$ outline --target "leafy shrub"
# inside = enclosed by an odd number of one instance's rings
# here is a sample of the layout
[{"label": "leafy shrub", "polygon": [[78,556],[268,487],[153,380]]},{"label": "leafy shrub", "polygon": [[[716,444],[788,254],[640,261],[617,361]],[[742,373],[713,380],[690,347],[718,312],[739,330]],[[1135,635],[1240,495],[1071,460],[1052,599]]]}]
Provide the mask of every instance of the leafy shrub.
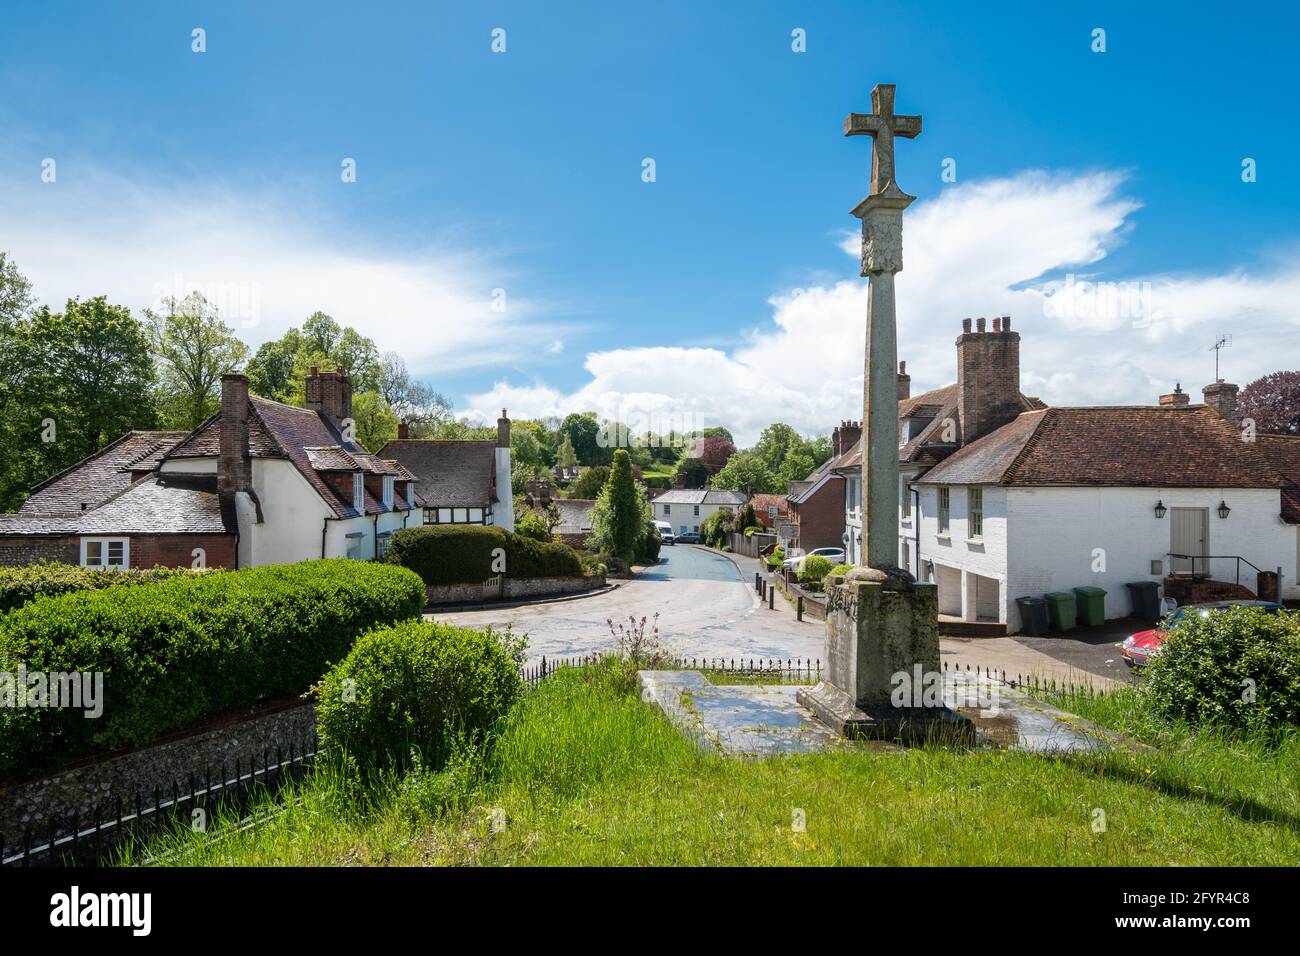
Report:
[{"label": "leafy shrub", "polygon": [[803,560],[798,573],[799,580],[820,583],[832,571],[832,563],[828,558],[822,555],[810,555]]},{"label": "leafy shrub", "polygon": [[1255,608],[1231,608],[1201,617],[1193,615],[1175,627],[1146,669],[1138,691],[1153,712],[1162,718],[1196,724],[1212,724],[1240,730],[1267,732],[1286,724],[1300,725],[1300,617],[1292,613],[1267,614]]},{"label": "leafy shrub", "polygon": [[193,576],[176,576],[160,583],[123,586],[38,599],[0,618],[0,672],[15,673],[21,663],[29,673],[102,673],[102,716],[91,720],[75,709],[0,707],[0,769],[12,769],[100,748],[141,745],[195,720],[261,700],[307,691],[332,662],[342,659],[358,636],[370,628],[418,616],[426,598],[418,577],[398,567],[337,559]]},{"label": "leafy shrub", "polygon": [[847,574],[853,567],[853,565],[845,563],[835,564],[828,574],[833,575],[842,576]]},{"label": "leafy shrub", "polygon": [[601,556],[580,553],[579,557],[584,574],[590,576],[602,576],[608,573],[608,568]]},{"label": "leafy shrub", "polygon": [[[583,568],[576,552],[565,544],[539,541],[492,526],[474,525],[429,525],[400,530],[393,535],[386,560],[414,571],[428,585],[437,585],[481,582],[498,573],[517,578],[582,576]],[[505,559],[503,572],[494,562],[496,549],[502,549]]]},{"label": "leafy shrub", "polygon": [[636,558],[637,562],[644,565],[658,564],[662,543],[662,537],[652,518],[648,517],[645,520],[645,530],[641,541],[638,546]]},{"label": "leafy shrub", "polygon": [[544,518],[535,511],[527,510],[515,523],[516,534],[538,541],[547,542],[551,541],[551,535]]},{"label": "leafy shrub", "polygon": [[191,576],[201,573],[219,573],[216,569],[200,572],[185,568],[124,569],[120,570],[85,568],[74,565],[43,561],[28,566],[0,568],[0,614],[19,607],[41,596],[52,596],[86,590],[97,590],[118,585],[154,583],[179,576]]},{"label": "leafy shrub", "polygon": [[324,746],[360,774],[405,769],[417,758],[422,769],[441,771],[452,753],[483,746],[495,725],[524,689],[519,672],[525,641],[508,631],[479,630],[417,620],[377,629],[361,637],[346,658],[330,670],[314,689],[318,702],[318,737]]}]

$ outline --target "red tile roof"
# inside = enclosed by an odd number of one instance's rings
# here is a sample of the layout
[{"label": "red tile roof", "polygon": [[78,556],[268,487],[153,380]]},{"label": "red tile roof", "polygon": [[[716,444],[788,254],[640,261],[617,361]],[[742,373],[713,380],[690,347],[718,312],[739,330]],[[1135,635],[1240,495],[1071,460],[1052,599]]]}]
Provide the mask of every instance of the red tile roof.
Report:
[{"label": "red tile roof", "polygon": [[1282,493],[1282,517],[1286,522],[1300,524],[1300,436],[1257,434],[1256,444],[1259,451],[1284,482]]},{"label": "red tile roof", "polygon": [[20,514],[80,514],[85,504],[87,509],[95,507],[126,490],[137,479],[154,468],[159,457],[187,437],[185,432],[159,431],[132,431],[80,462],[37,485],[19,509]]},{"label": "red tile roof", "polygon": [[923,484],[998,484],[1011,485],[1275,488],[1283,483],[1250,442],[1243,442],[1237,429],[1204,404],[1179,407],[1145,406],[1053,408],[1028,413],[953,453],[918,480]]}]

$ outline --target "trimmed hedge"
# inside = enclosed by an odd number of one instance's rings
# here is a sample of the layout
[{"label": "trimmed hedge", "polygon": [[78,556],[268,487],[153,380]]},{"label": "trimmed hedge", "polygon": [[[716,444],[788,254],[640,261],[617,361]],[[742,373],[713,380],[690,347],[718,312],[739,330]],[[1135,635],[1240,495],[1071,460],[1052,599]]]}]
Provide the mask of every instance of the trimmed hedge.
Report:
[{"label": "trimmed hedge", "polygon": [[82,710],[0,707],[0,769],[15,769],[99,749],[142,745],[195,720],[264,699],[304,692],[369,629],[419,616],[426,600],[418,577],[397,567],[336,559],[170,579],[166,581],[40,598],[0,618],[0,672],[14,674],[22,663],[28,672],[90,672],[103,674],[103,713],[98,719],[86,719]]},{"label": "trimmed hedge", "polygon": [[1300,725],[1300,617],[1292,612],[1269,614],[1255,608],[1229,608],[1202,617],[1193,615],[1176,626],[1145,669],[1137,692],[1157,715],[1169,720],[1266,733],[1287,725]]},{"label": "trimmed hedge", "polygon": [[352,771],[364,774],[409,767],[414,758],[427,769],[440,770],[457,747],[479,747],[523,691],[520,669],[525,641],[508,631],[476,630],[432,622],[412,621],[364,634],[346,658],[334,667],[314,689],[318,702],[318,739]]},{"label": "trimmed hedge", "polygon": [[[434,525],[403,529],[393,535],[386,560],[414,571],[428,586],[481,582],[499,573],[512,578],[548,577],[580,577],[585,571],[576,551],[564,544],[536,541],[493,526],[473,525]],[[494,563],[496,549],[504,551],[504,570]]]},{"label": "trimmed hedge", "polygon": [[118,570],[82,568],[78,566],[47,561],[41,561],[28,566],[0,568],[0,614],[21,606],[41,596],[52,596],[86,590],[97,590],[118,585],[154,583],[179,576],[191,576],[201,573],[218,573],[218,569],[200,572],[185,568],[124,569]]}]

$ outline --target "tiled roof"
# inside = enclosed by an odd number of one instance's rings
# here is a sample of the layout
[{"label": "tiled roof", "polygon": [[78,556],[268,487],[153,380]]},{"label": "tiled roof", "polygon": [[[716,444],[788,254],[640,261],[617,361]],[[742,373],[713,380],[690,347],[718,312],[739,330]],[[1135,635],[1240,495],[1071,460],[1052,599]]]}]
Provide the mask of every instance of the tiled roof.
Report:
[{"label": "tiled roof", "polygon": [[786,495],[768,494],[755,494],[750,501],[756,512],[766,516],[772,506],[778,507],[778,513],[785,512],[789,506]]},{"label": "tiled roof", "polygon": [[[929,419],[929,424],[899,448],[900,461],[905,463],[930,464],[945,459],[949,449],[961,444],[961,430],[958,384],[954,383],[899,402],[900,436],[903,418],[915,417],[921,420]],[[1025,411],[1040,410],[1047,406],[1040,399],[1020,394],[1021,406]],[[947,421],[953,423],[952,431],[955,441],[946,442],[944,433]]]},{"label": "tiled roof", "polygon": [[216,533],[235,533],[237,526],[233,510],[223,510],[217,491],[216,476],[179,473],[152,475],[134,484],[100,507],[82,513],[61,515],[34,513],[0,514],[0,534],[29,535],[84,535]]},{"label": "tiled roof", "polygon": [[1255,446],[1270,466],[1282,479],[1285,484],[1282,490],[1282,518],[1289,523],[1300,523],[1300,436],[1257,434]]},{"label": "tiled roof", "polygon": [[744,493],[737,491],[710,489],[672,489],[659,496],[655,499],[656,503],[701,505],[742,506],[748,499]]},{"label": "tiled roof", "polygon": [[77,531],[82,534],[216,533],[236,533],[237,523],[233,508],[223,509],[218,495],[216,475],[157,474],[143,480],[120,496],[83,516]]},{"label": "tiled roof", "polygon": [[[220,450],[220,439],[219,416],[214,414],[194,430],[187,439],[181,442],[164,457],[171,458],[218,457]],[[268,401],[253,396],[250,400],[249,441],[250,456],[287,458],[284,451],[277,443],[256,413],[259,404]],[[297,410],[309,414],[316,415],[304,409]]]},{"label": "tiled roof", "polygon": [[91,509],[127,489],[140,474],[153,470],[162,454],[186,437],[186,433],[166,431],[131,431],[88,458],[37,485],[18,511],[23,514],[80,514],[83,504]]},{"label": "tiled roof", "polygon": [[579,499],[554,499],[553,503],[560,514],[560,522],[555,529],[556,533],[563,534],[579,534],[591,531],[591,513],[595,504],[595,500]]},{"label": "tiled roof", "polygon": [[378,457],[395,462],[416,476],[420,495],[429,507],[487,507],[493,502],[495,495],[495,442],[491,440],[463,441],[399,440],[389,441],[380,451]]},{"label": "tiled roof", "polygon": [[1179,407],[1139,406],[1052,408],[1023,414],[1014,421],[961,448],[925,474],[919,484],[999,484],[1012,485],[1267,488],[1283,484],[1249,443],[1243,442],[1237,430],[1204,404]]}]

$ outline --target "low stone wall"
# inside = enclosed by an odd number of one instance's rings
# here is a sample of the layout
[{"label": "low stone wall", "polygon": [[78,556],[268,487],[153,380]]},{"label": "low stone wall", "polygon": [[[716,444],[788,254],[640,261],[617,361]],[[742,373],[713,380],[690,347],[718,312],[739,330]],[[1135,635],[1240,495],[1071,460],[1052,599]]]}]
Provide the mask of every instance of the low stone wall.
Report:
[{"label": "low stone wall", "polygon": [[468,603],[480,603],[579,593],[600,589],[606,585],[605,576],[594,575],[579,577],[500,578],[484,582],[426,586],[427,602],[432,606]]},{"label": "low stone wall", "polygon": [[95,819],[97,807],[106,819],[114,814],[118,801],[129,812],[138,801],[147,806],[153,803],[155,790],[167,796],[174,784],[185,791],[192,773],[201,784],[209,767],[215,779],[223,763],[232,772],[237,758],[247,768],[252,763],[260,765],[268,752],[273,760],[279,747],[287,758],[291,744],[299,749],[315,738],[315,705],[305,703],[159,744],[0,789],[0,833],[9,849],[17,847],[28,827],[41,840],[48,836],[50,821],[57,821],[56,830],[61,833],[75,813],[83,826]]}]

